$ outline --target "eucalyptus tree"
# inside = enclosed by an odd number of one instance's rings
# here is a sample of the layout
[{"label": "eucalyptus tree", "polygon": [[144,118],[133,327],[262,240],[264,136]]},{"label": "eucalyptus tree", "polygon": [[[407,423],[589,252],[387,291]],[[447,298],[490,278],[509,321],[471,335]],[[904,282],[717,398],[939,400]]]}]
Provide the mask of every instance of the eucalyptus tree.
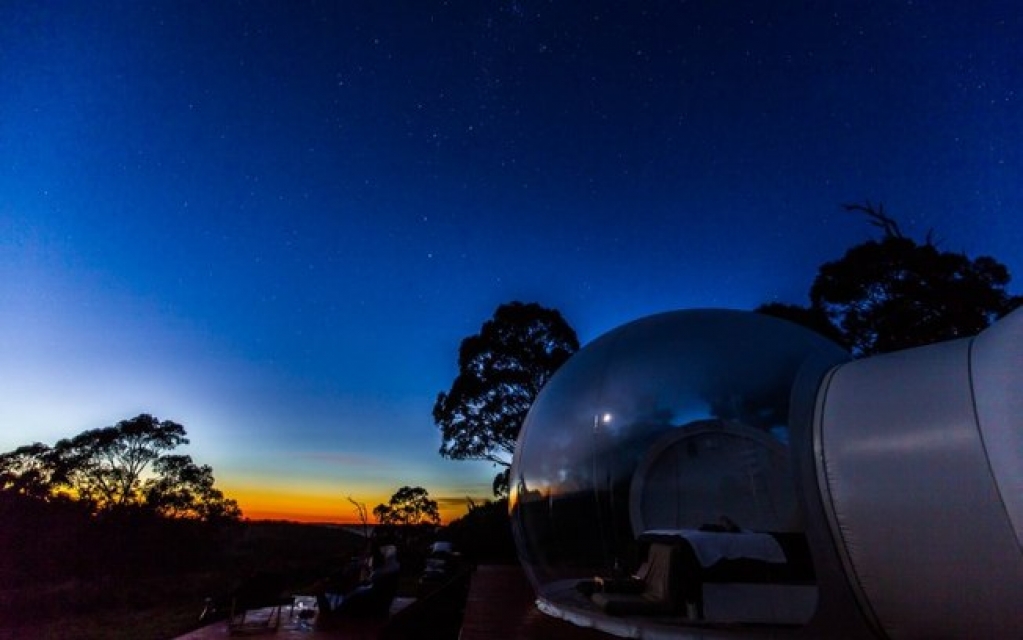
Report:
[{"label": "eucalyptus tree", "polygon": [[433,410],[433,418],[442,435],[439,455],[456,460],[485,460],[503,469],[494,480],[494,495],[504,495],[508,490],[507,473],[521,426],[536,396],[558,368],[579,348],[578,337],[558,311],[532,303],[511,302],[499,306],[491,319],[484,323],[479,333],[465,338],[461,343],[458,356],[458,373],[449,390],[438,394]]}]

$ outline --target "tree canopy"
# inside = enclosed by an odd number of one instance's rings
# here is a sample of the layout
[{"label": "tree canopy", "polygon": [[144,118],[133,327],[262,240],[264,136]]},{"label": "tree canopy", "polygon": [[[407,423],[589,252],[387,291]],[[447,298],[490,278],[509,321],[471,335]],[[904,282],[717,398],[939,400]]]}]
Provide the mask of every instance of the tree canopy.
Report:
[{"label": "tree canopy", "polygon": [[155,460],[154,467],[156,477],[146,483],[144,491],[144,504],[165,516],[177,518],[190,518],[208,521],[220,519],[237,519],[241,513],[235,501],[226,498],[220,490],[214,487],[214,478],[212,468],[208,465],[196,465],[189,455],[168,455]]},{"label": "tree canopy", "polygon": [[415,487],[403,486],[392,496],[387,504],[379,504],[372,511],[381,525],[414,526],[429,524],[435,525],[440,524],[440,519],[438,503],[429,497],[427,490],[421,487]]},{"label": "tree canopy", "polygon": [[464,460],[471,459],[488,461],[504,469],[495,480],[494,493],[500,495],[507,491],[507,472],[522,423],[538,393],[554,373],[579,347],[577,336],[558,311],[532,303],[511,302],[498,307],[492,318],[484,323],[479,334],[467,337],[461,342],[458,361],[459,372],[448,392],[439,393],[433,409],[433,419],[442,432],[440,455],[451,459]]},{"label": "tree canopy", "polygon": [[871,223],[883,230],[883,237],[851,247],[842,258],[822,265],[810,289],[809,308],[778,304],[761,305],[758,311],[795,321],[836,340],[857,356],[878,354],[976,334],[1023,303],[1023,298],[1011,295],[1005,290],[1011,278],[1007,268],[993,258],[984,256],[972,259],[961,253],[940,250],[929,235],[923,244],[904,236],[895,220],[885,213],[882,205],[845,205],[846,210],[866,215]]},{"label": "tree canopy", "polygon": [[235,501],[226,498],[214,485],[213,473],[211,467],[195,465],[190,456],[170,454],[177,447],[188,443],[184,426],[171,421],[161,421],[149,414],[142,414],[112,426],[85,431],[72,438],[60,440],[52,447],[37,442],[0,455],[0,490],[43,500],[74,500],[88,505],[94,513],[132,507],[147,509],[166,516],[200,519],[237,518],[241,514]]}]

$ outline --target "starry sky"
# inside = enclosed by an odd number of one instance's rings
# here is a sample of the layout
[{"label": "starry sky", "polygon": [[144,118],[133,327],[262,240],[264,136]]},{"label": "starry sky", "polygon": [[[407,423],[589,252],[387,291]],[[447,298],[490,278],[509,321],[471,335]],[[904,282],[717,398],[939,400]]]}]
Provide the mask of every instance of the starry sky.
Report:
[{"label": "starry sky", "polygon": [[1015,2],[510,1],[266,2],[0,2],[0,450],[66,437],[145,412],[184,424],[192,441],[184,452],[213,467],[220,485],[250,516],[335,521],[355,518],[347,497],[375,506],[404,484],[426,487],[449,519],[464,510],[465,497],[486,498],[495,471],[489,464],[442,460],[431,405],[456,375],[457,346],[506,301],[534,301],[560,310],[584,343],[624,322],[663,310],[700,307],[751,308],[767,300],[803,304],[817,267],[878,232],[839,205],[878,200],[916,238],[932,230],[942,248],[996,257],[1023,279],[1023,14]]}]

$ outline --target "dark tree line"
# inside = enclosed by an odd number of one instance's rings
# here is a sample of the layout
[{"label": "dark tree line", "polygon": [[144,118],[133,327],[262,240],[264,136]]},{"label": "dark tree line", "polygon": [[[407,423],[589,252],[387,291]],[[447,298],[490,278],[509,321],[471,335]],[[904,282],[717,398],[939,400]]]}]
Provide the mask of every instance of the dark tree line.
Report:
[{"label": "dark tree line", "polygon": [[0,491],[46,501],[75,501],[94,514],[130,508],[145,510],[168,517],[204,520],[236,519],[241,515],[236,502],[227,498],[215,487],[212,469],[207,465],[197,465],[190,456],[170,453],[177,447],[188,443],[184,426],[171,421],[160,421],[147,413],[111,426],[85,431],[72,438],[61,440],[51,447],[39,442],[0,455]]},{"label": "dark tree line", "polygon": [[1007,293],[1010,275],[1005,265],[990,257],[969,258],[965,254],[939,249],[930,232],[922,243],[905,236],[894,218],[885,213],[883,205],[874,206],[869,203],[844,205],[849,212],[865,215],[870,223],[882,230],[882,238],[852,246],[842,258],[822,265],[810,289],[808,307],[775,303],[762,305],[757,311],[797,322],[833,339],[859,357],[894,351],[962,337],[973,336],[1023,303],[1023,298]]},{"label": "dark tree line", "polygon": [[424,525],[440,525],[439,504],[429,497],[428,491],[421,487],[415,487],[403,486],[392,495],[387,504],[379,504],[373,509],[373,513],[381,525],[392,525],[406,527]]},{"label": "dark tree line", "polygon": [[471,563],[506,564],[516,563],[518,558],[508,515],[508,498],[501,498],[494,500],[485,500],[478,503],[468,498],[468,512],[462,517],[452,521],[445,527],[444,534]]},{"label": "dark tree line", "polygon": [[234,525],[241,516],[238,505],[215,487],[212,468],[196,464],[189,456],[172,453],[188,441],[182,425],[143,414],[109,427],[89,430],[50,446],[37,442],[0,455],[0,583],[8,585],[42,583],[73,578],[92,579],[113,575],[143,575],[207,567],[219,562]]}]

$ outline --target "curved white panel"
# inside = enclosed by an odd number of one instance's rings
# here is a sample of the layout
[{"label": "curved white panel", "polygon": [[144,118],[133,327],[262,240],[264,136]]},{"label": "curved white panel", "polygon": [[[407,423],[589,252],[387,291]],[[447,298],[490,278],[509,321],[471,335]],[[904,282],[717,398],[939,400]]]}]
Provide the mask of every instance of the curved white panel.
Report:
[{"label": "curved white panel", "polygon": [[1023,557],[993,478],[974,412],[969,373],[969,340],[960,340],[857,361],[838,367],[826,389],[818,424],[821,484],[830,503],[834,537],[843,545],[851,580],[884,632],[892,638],[985,637],[1023,637]]},{"label": "curved white panel", "polygon": [[1015,531],[1018,543],[1023,547],[1023,308],[982,333],[975,339],[971,353],[971,372],[978,420],[991,468],[1000,491],[1000,495]]}]

